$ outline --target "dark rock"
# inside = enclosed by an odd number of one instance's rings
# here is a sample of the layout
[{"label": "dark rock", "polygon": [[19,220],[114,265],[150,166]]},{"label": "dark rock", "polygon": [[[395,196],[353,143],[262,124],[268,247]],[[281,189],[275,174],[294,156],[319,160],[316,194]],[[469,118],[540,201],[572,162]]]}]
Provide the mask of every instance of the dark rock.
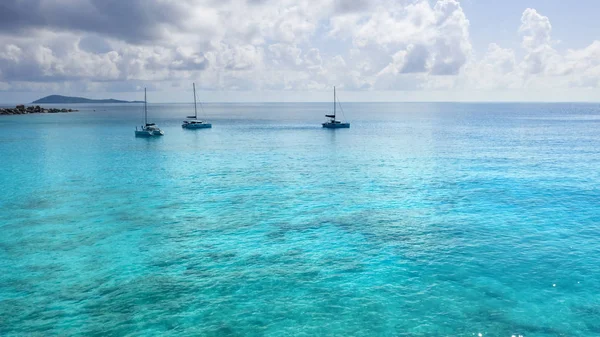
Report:
[{"label": "dark rock", "polygon": [[71,109],[63,108],[62,109],[56,108],[44,108],[38,105],[34,106],[17,105],[15,108],[0,108],[0,115],[15,115],[19,114],[42,113],[63,113],[79,111],[75,109]]}]

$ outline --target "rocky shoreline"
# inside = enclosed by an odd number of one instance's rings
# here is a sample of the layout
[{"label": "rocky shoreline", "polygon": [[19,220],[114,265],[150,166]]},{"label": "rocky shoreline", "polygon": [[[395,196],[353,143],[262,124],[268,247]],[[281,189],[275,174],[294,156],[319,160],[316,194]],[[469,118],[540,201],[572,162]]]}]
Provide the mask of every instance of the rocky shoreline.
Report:
[{"label": "rocky shoreline", "polygon": [[24,105],[18,105],[14,108],[0,108],[0,115],[17,115],[21,114],[42,113],[64,113],[78,111],[74,109],[43,108],[38,105],[25,107]]}]

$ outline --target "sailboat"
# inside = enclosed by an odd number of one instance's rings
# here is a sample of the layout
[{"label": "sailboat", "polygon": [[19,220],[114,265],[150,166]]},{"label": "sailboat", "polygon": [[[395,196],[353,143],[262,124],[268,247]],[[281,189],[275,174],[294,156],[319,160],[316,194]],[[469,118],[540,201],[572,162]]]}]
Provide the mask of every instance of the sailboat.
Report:
[{"label": "sailboat", "polygon": [[193,83],[194,103],[194,116],[187,116],[188,120],[183,121],[182,128],[189,129],[196,129],[211,128],[212,124],[197,119],[197,107],[196,98],[195,83]]},{"label": "sailboat", "polygon": [[146,87],[144,90],[144,124],[139,131],[136,126],[135,135],[137,137],[146,137],[161,136],[165,134],[161,129],[157,127],[155,123],[148,123],[147,116],[147,102]]},{"label": "sailboat", "polygon": [[324,123],[322,123],[323,128],[328,128],[332,129],[341,128],[349,128],[351,124],[346,122],[344,123],[336,119],[337,104],[335,86],[334,87],[334,94],[333,107],[334,107],[332,115],[324,115],[328,118],[330,118],[330,120]]}]

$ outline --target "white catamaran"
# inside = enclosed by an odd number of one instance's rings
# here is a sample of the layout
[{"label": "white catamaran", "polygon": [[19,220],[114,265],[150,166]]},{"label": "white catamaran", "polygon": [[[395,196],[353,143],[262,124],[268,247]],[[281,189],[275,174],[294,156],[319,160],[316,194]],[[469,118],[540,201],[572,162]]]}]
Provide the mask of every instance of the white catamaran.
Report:
[{"label": "white catamaran", "polygon": [[333,111],[333,115],[324,115],[328,118],[330,118],[330,120],[324,123],[322,123],[323,128],[328,128],[332,129],[341,128],[349,128],[351,124],[346,122],[342,123],[341,121],[337,120],[336,119],[337,104],[335,86],[334,87],[334,94],[333,107],[334,107]]},{"label": "white catamaran", "polygon": [[165,134],[161,129],[157,127],[155,123],[148,123],[147,116],[147,104],[146,87],[144,90],[144,124],[139,131],[136,126],[135,135],[137,137],[146,137],[161,136]]},{"label": "white catamaran", "polygon": [[197,119],[197,107],[196,100],[195,83],[193,83],[194,101],[194,116],[187,116],[188,120],[183,121],[182,128],[189,129],[196,129],[211,128],[212,124]]}]

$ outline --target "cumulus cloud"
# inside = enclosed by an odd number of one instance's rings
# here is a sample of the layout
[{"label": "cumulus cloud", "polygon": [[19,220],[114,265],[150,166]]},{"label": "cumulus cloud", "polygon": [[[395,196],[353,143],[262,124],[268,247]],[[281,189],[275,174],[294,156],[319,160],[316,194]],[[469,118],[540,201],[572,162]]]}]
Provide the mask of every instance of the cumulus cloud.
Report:
[{"label": "cumulus cloud", "polygon": [[115,65],[120,59],[119,54],[113,51],[106,53],[91,53],[80,50],[75,43],[70,48],[70,52],[66,54],[58,54],[48,46],[32,44],[19,45],[13,44],[4,45],[0,52],[0,69],[2,73],[0,78],[6,81],[37,81],[41,82],[52,81],[65,81],[83,78],[93,78],[99,80],[111,80],[119,78],[119,71]]},{"label": "cumulus cloud", "polygon": [[0,90],[68,90],[76,86],[88,90],[123,90],[146,86],[159,89],[181,85],[182,81],[196,81],[203,90],[324,90],[334,85],[351,90],[442,90],[465,89],[492,90],[545,87],[597,87],[600,83],[600,42],[594,42],[584,49],[559,51],[553,38],[551,20],[531,7],[523,11],[520,27],[514,27],[521,38],[522,53],[491,42],[487,51],[475,52],[470,39],[470,23],[458,0],[325,0],[321,1],[307,0],[128,0],[5,0],[0,3]]},{"label": "cumulus cloud", "polygon": [[434,38],[433,49],[434,60],[430,70],[433,75],[456,75],[464,65],[468,58],[472,48],[469,38],[469,23],[458,1],[454,0],[439,0],[434,7],[436,29],[440,34]]},{"label": "cumulus cloud", "polygon": [[571,49],[561,53],[556,48],[558,42],[552,39],[552,27],[550,19],[534,9],[526,8],[521,17],[521,24],[517,31],[521,37],[522,58],[517,60],[518,51],[508,48],[504,48],[495,43],[490,43],[486,52],[480,58],[470,57],[459,74],[444,81],[428,76],[424,88],[431,88],[433,82],[439,88],[466,90],[486,90],[490,91],[505,90],[526,90],[567,89],[575,87],[597,88],[600,84],[600,41],[595,41],[587,47],[582,49]]},{"label": "cumulus cloud", "polygon": [[552,46],[551,35],[552,27],[549,18],[540,14],[534,9],[529,8],[524,11],[521,20],[521,25],[518,31],[523,35],[522,46],[528,54],[525,57],[524,63],[526,70],[529,74],[539,74],[546,71],[550,60],[556,56],[556,52]]},{"label": "cumulus cloud", "polygon": [[351,39],[353,46],[360,51],[360,73],[373,87],[388,90],[400,90],[417,89],[423,86],[422,81],[430,76],[447,76],[459,74],[471,56],[472,48],[469,36],[469,23],[458,0],[439,0],[433,6],[427,1],[417,1],[402,5],[392,2],[384,1],[374,5],[372,11],[359,14],[354,13],[335,17],[330,20],[331,29],[330,35],[343,39]]},{"label": "cumulus cloud", "polygon": [[565,72],[571,79],[569,82],[570,86],[575,87],[588,87],[595,88],[600,86],[600,41],[595,41],[589,46],[580,50],[568,50],[564,58]]},{"label": "cumulus cloud", "polygon": [[502,47],[495,43],[490,43],[486,52],[480,60],[472,62],[466,65],[465,70],[457,79],[455,84],[464,88],[471,88],[479,90],[515,89],[521,86],[523,82],[523,72],[518,66],[514,50]]}]

